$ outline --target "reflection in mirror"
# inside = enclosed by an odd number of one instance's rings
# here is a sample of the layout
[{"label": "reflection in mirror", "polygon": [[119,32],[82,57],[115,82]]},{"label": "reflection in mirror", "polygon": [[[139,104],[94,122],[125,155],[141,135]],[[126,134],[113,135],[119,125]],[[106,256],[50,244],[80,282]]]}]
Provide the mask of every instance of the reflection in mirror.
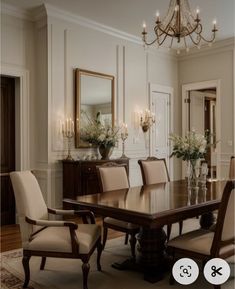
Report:
[{"label": "reflection in mirror", "polygon": [[209,89],[193,90],[189,91],[189,103],[188,101],[189,106],[188,111],[188,130],[190,131],[194,130],[198,133],[204,134],[207,129],[211,135],[210,143],[211,141],[212,146],[208,148],[206,156],[206,160],[208,164],[209,172],[208,177],[212,179],[217,177],[217,162],[216,139],[216,88],[211,88]]},{"label": "reflection in mirror", "polygon": [[101,123],[107,126],[109,125],[114,126],[114,76],[88,71],[86,70],[76,69],[76,94],[75,98],[76,104],[76,132],[75,143],[76,147],[89,147],[88,143],[82,141],[80,137],[80,132],[84,127],[88,125],[90,121],[96,119],[97,114],[99,114],[99,119]]}]

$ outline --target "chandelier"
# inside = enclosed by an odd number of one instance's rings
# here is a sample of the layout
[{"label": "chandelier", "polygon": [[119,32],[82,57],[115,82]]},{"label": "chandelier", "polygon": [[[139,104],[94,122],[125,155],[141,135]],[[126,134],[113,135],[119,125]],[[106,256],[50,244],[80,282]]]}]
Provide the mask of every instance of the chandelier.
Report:
[{"label": "chandelier", "polygon": [[[147,41],[147,34],[146,25],[147,24],[143,23],[142,39],[145,45],[149,46],[155,43],[160,47],[166,40],[170,38],[170,42],[168,48],[171,48],[175,39],[179,44],[182,38],[185,48],[188,53],[189,49],[189,41],[195,45],[200,49],[201,45],[203,41],[210,45],[214,42],[216,34],[218,30],[216,26],[216,20],[213,21],[212,35],[211,39],[207,39],[202,35],[203,29],[201,22],[199,9],[196,10],[196,16],[191,12],[188,0],[171,0],[167,15],[165,17],[162,21],[160,18],[160,14],[157,10],[154,31],[156,36],[154,40],[150,42]],[[177,51],[178,55],[180,52],[180,48]]]}]

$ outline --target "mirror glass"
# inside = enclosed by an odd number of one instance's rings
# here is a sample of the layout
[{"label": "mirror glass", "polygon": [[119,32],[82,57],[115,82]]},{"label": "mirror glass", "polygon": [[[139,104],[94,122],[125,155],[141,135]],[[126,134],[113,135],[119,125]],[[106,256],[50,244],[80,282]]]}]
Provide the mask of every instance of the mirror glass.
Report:
[{"label": "mirror glass", "polygon": [[77,69],[76,72],[76,94],[75,98],[76,106],[76,124],[75,147],[89,147],[89,144],[83,141],[80,137],[80,132],[84,127],[88,125],[90,121],[96,119],[97,113],[100,113],[100,120],[102,124],[109,125],[114,125],[114,76],[104,74],[85,70]]}]

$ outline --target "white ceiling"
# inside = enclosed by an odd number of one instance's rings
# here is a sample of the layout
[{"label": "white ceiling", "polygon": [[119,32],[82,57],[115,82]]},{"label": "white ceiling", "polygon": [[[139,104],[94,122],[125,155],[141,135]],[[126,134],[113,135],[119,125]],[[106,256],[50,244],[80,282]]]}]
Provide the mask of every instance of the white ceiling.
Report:
[{"label": "white ceiling", "polygon": [[[142,26],[143,20],[145,20],[150,31],[154,24],[156,10],[159,10],[162,17],[166,14],[170,0],[65,0],[13,0],[2,0],[3,3],[13,5],[25,9],[33,9],[46,2],[58,8],[90,19],[100,23],[137,36],[141,36]],[[235,0],[189,0],[192,12],[199,7],[203,26],[204,28],[204,35],[208,37],[211,33],[212,21],[216,18],[218,23],[219,31],[217,39],[222,39],[234,37],[235,33]]]}]

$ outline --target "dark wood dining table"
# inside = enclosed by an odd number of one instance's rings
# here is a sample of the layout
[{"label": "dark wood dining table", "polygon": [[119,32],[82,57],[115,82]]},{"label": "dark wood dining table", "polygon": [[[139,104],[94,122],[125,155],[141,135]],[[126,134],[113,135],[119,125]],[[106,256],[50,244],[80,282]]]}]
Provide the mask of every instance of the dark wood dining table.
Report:
[{"label": "dark wood dining table", "polygon": [[[151,282],[156,282],[162,279],[165,270],[166,258],[166,235],[163,229],[164,225],[172,224],[193,217],[201,216],[200,225],[206,229],[213,224],[213,216],[212,211],[217,210],[220,204],[222,194],[226,181],[207,182],[206,189],[188,189],[185,181],[181,180],[153,185],[133,187],[123,190],[118,190],[97,194],[79,196],[74,199],[63,199],[64,202],[71,205],[76,208],[84,209],[88,209],[99,215],[112,217],[121,220],[137,224],[141,227],[138,236],[138,253],[137,264],[132,264],[132,268],[137,268],[142,270],[144,274],[144,279]],[[124,262],[123,269],[128,266],[129,262]]]}]

